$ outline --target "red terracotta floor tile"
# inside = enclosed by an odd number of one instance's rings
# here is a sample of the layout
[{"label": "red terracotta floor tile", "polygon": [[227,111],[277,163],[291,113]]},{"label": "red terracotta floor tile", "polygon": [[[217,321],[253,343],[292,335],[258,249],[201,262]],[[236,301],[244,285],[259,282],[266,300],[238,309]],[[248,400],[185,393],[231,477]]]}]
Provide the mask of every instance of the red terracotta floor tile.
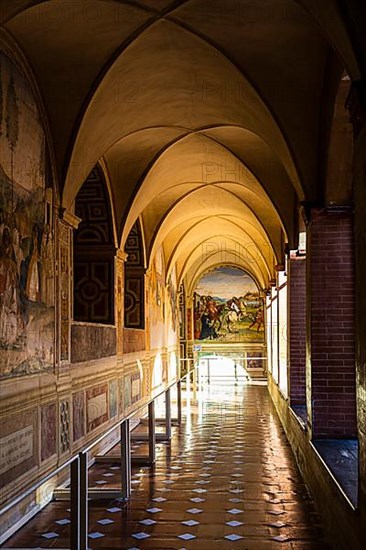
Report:
[{"label": "red terracotta floor tile", "polygon": [[[283,548],[301,550],[330,548],[323,539],[320,524],[266,389],[263,385],[223,386],[211,386],[210,390],[198,394],[199,399],[191,402],[189,413],[181,427],[174,428],[171,443],[158,443],[156,464],[152,467],[133,468],[133,492],[127,506],[117,501],[89,501],[89,532],[97,537],[88,539],[91,550],[133,549],[260,550]],[[55,521],[69,517],[68,502],[54,502],[49,505],[2,546],[9,548],[68,548],[69,524],[59,525]],[[90,487],[116,488],[120,486],[119,469],[104,465],[94,465],[89,474]],[[147,443],[134,441],[132,447],[136,454],[147,454]],[[59,537],[46,539],[41,534],[56,532]],[[108,452],[111,456],[119,454],[117,447]],[[147,427],[142,425],[136,433],[143,433]],[[117,512],[107,511],[114,507],[123,509]]]}]

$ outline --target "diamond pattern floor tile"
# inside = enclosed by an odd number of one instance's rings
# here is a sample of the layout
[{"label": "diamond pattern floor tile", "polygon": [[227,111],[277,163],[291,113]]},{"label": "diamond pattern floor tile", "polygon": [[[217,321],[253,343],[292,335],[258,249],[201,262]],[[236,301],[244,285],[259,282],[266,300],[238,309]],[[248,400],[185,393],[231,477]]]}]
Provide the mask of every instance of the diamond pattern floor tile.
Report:
[{"label": "diamond pattern floor tile", "polygon": [[136,533],[132,534],[132,538],[133,537],[138,540],[143,540],[150,537],[150,535],[146,533],[142,532],[138,532],[140,533]]},{"label": "diamond pattern floor tile", "polygon": [[158,523],[154,520],[150,519],[145,519],[138,522],[144,525],[152,525]]},{"label": "diamond pattern floor tile", "polygon": [[[247,548],[251,550],[265,550],[290,541],[294,549],[329,549],[322,538],[318,520],[298,471],[297,467],[264,386],[228,386],[211,384],[206,413],[200,416],[197,404],[191,395],[191,410],[189,422],[184,419],[181,427],[173,427],[173,435],[170,443],[164,442],[156,446],[156,461],[153,468],[132,466],[133,493],[128,503],[117,498],[106,508],[102,501],[89,500],[90,546],[97,550],[125,548],[131,550],[186,550],[218,550]],[[68,514],[70,504],[57,500],[49,505],[6,543],[8,548],[68,548],[70,528]],[[118,463],[106,469],[105,465],[95,463],[89,470],[89,486],[106,485],[114,489],[120,485],[120,467]],[[133,447],[140,455],[148,455],[148,443],[144,441]],[[60,525],[60,533],[46,532],[50,525]],[[141,422],[135,433],[146,433],[147,425]],[[117,456],[120,450],[118,446],[108,453]],[[106,527],[100,532],[96,527]],[[157,507],[164,502],[163,508]],[[194,532],[185,531],[186,527]]]},{"label": "diamond pattern floor tile", "polygon": [[198,521],[192,520],[189,520],[185,521],[180,522],[185,525],[190,527],[193,526],[198,525],[199,523]]},{"label": "diamond pattern floor tile", "polygon": [[230,535],[225,535],[225,537],[224,538],[231,541],[232,542],[239,541],[237,540],[243,539],[243,536],[238,535],[234,534],[228,534]]},{"label": "diamond pattern floor tile", "polygon": [[45,533],[41,535],[43,538],[47,539],[51,539],[59,537],[59,534],[58,534],[54,532],[47,532],[49,533]]},{"label": "diamond pattern floor tile", "polygon": [[88,534],[89,538],[94,539],[98,539],[104,537],[105,535],[99,532],[93,532]]},{"label": "diamond pattern floor tile", "polygon": [[184,533],[186,534],[178,535],[178,538],[188,541],[189,540],[195,539],[196,537],[196,536],[189,533]]},{"label": "diamond pattern floor tile", "polygon": [[110,519],[107,518],[99,520],[96,522],[102,525],[108,525],[114,523],[114,521]]}]

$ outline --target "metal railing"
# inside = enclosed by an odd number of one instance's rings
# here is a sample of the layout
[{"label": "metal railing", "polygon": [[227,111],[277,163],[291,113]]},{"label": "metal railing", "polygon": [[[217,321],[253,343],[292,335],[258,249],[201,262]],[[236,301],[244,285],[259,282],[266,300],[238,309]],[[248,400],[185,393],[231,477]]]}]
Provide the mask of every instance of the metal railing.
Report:
[{"label": "metal railing", "polygon": [[0,511],[0,517],[27,498],[48,481],[56,476],[62,471],[69,467],[70,471],[70,550],[88,550],[88,453],[117,429],[120,428],[120,443],[121,457],[109,457],[110,461],[120,460],[121,478],[121,490],[117,492],[120,500],[128,501],[131,493],[131,460],[130,443],[131,439],[130,428],[130,420],[140,411],[148,407],[149,454],[145,461],[149,464],[153,464],[155,460],[156,428],[155,415],[155,400],[165,394],[165,439],[169,440],[171,436],[171,425],[172,421],[170,392],[172,387],[177,386],[177,422],[180,426],[182,419],[182,381],[186,379],[186,388],[189,393],[191,374],[195,372],[195,367],[151,398],[146,400],[124,418],[116,423],[93,441],[84,449],[48,474],[25,491],[5,505]]}]

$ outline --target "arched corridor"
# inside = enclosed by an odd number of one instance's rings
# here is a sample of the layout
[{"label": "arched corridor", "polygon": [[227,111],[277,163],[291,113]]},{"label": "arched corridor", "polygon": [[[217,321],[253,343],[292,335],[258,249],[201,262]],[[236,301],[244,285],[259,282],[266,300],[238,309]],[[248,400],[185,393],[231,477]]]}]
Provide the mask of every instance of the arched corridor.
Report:
[{"label": "arched corridor", "polygon": [[[184,499],[193,475],[188,453],[195,457],[197,472],[203,468],[199,458],[211,430],[221,433],[216,455],[229,465],[243,441],[245,490],[258,483],[258,515],[251,533],[244,527],[236,545],[316,545],[316,535],[311,528],[313,512],[323,540],[333,548],[363,548],[366,544],[366,162],[366,32],[366,8],[362,0],[8,0],[1,0],[0,11],[0,502],[0,546],[41,533],[42,518],[55,518],[53,510],[70,510],[70,521],[59,534],[72,550],[87,550],[91,525],[98,516],[87,498],[123,499],[122,510],[133,510],[137,490],[130,494],[131,468],[140,465],[129,446],[144,429],[141,464],[151,468],[141,484],[147,496],[159,484],[158,469],[170,473],[169,459],[180,460],[183,469],[179,481]],[[278,497],[288,517],[285,540],[273,540],[262,472],[281,479],[278,491],[309,491],[309,509],[294,492],[295,518],[286,499]],[[212,500],[206,512],[214,518],[204,523],[201,548],[222,544],[227,523],[217,517],[224,472],[219,459]],[[120,458],[120,486],[108,494],[108,483],[87,487],[116,445]],[[143,548],[166,546],[179,518],[172,519],[166,503],[161,523],[151,524]],[[111,544],[134,546],[124,511],[110,528]],[[207,407],[220,401],[220,392],[233,413],[212,418]],[[42,537],[29,545],[58,544],[57,538]],[[243,419],[236,412],[236,403],[249,403]],[[108,532],[93,544],[108,548]],[[244,498],[243,513],[249,514],[251,499]],[[252,464],[251,449],[263,466]],[[278,472],[263,464],[271,459]],[[186,547],[200,544],[198,535]],[[192,385],[191,400],[183,394]]]},{"label": "arched corridor", "polygon": [[[199,548],[273,548],[279,543],[285,548],[327,548],[316,513],[300,475],[284,433],[264,385],[241,384],[235,386],[232,380],[224,389],[218,382],[197,389],[197,400],[191,396],[190,404],[184,411],[185,420],[180,428],[174,428],[171,443],[158,443],[155,467],[134,466],[132,472],[132,496],[126,509],[118,500],[94,500],[89,503],[89,547],[94,549],[125,548]],[[49,506],[19,534],[8,541],[7,548],[52,547],[55,541],[58,547],[67,547],[70,528],[68,502],[58,501]],[[91,488],[113,489],[120,484],[118,449],[112,449],[110,464],[93,465],[89,477]],[[143,451],[144,444],[136,434],[132,444],[132,456]]]}]

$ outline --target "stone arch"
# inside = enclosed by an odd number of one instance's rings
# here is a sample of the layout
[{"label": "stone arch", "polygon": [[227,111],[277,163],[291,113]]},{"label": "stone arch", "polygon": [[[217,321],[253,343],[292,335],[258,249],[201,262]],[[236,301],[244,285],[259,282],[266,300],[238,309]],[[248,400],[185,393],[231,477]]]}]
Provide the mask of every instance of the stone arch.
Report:
[{"label": "stone arch", "polygon": [[344,72],[338,83],[337,91],[334,103],[327,155],[327,161],[325,179],[325,203],[330,206],[343,206],[352,203],[353,187],[353,151],[354,147],[353,134],[353,128],[351,123],[347,106],[347,100],[350,90],[351,82],[347,74]]}]

